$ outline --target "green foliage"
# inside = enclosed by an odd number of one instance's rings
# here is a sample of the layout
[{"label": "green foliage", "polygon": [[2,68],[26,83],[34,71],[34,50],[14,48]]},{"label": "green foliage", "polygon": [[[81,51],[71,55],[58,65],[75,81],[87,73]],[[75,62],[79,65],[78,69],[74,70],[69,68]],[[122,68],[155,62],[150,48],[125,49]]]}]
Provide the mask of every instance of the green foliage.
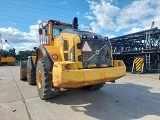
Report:
[{"label": "green foliage", "polygon": [[16,56],[15,51],[15,49],[11,49],[7,51],[5,50],[2,51],[2,56],[6,57],[9,56],[15,57]]},{"label": "green foliage", "polygon": [[35,55],[35,51],[33,50],[31,51],[28,50],[24,51],[19,51],[17,55],[16,56],[17,61],[18,60],[27,59],[29,55],[30,56],[31,56]]},{"label": "green foliage", "polygon": [[29,57],[27,56],[31,56],[35,55],[35,51],[34,50],[28,51],[30,50],[23,51],[19,51],[18,54],[16,54],[14,49],[11,49],[7,51],[5,50],[3,50],[1,54],[2,54],[3,57],[7,57],[10,56],[15,57],[17,61],[21,60],[25,60]]},{"label": "green foliage", "polygon": [[15,66],[20,66],[20,61],[16,61]]}]

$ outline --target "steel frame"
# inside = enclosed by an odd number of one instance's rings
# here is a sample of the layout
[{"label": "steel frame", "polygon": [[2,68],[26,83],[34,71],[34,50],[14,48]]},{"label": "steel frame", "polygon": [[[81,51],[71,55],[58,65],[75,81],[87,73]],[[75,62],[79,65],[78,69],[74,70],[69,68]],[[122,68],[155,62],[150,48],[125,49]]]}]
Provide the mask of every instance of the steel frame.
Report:
[{"label": "steel frame", "polygon": [[113,57],[115,59],[120,59],[124,61],[126,65],[127,69],[127,70],[131,71],[134,58],[140,56],[144,57],[145,62],[144,65],[144,70],[148,72],[148,71],[153,72],[154,71],[160,70],[160,29],[156,28],[154,28],[138,32],[122,36],[109,39],[112,45]]}]

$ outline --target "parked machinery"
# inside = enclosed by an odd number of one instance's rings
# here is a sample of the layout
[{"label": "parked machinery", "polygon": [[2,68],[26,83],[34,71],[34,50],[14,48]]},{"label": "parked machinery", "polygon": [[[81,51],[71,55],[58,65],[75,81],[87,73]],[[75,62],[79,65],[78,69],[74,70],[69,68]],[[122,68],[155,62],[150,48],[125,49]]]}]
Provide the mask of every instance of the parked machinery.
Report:
[{"label": "parked machinery", "polygon": [[8,53],[11,53],[9,54],[5,53],[8,52],[3,50],[2,38],[0,33],[0,64],[3,65],[3,64],[14,65],[16,61],[15,54],[15,48],[14,50],[13,46],[11,46],[9,42],[6,40],[4,41],[7,43],[13,48],[11,49],[10,49]]},{"label": "parked machinery", "polygon": [[27,79],[27,80],[30,85],[37,84],[38,93],[41,99],[48,99],[57,96],[62,88],[77,88],[81,87],[87,90],[95,90],[99,89],[107,82],[113,82],[117,79],[125,75],[126,73],[126,68],[122,60],[113,60],[112,57],[111,45],[107,38],[104,38],[100,35],[86,31],[82,31],[78,29],[78,19],[75,17],[72,24],[66,23],[61,22],[56,20],[50,20],[47,22],[43,22],[40,24],[39,31],[40,46],[36,50],[36,56],[30,56],[27,61],[21,61],[20,70],[20,79],[23,80]]}]

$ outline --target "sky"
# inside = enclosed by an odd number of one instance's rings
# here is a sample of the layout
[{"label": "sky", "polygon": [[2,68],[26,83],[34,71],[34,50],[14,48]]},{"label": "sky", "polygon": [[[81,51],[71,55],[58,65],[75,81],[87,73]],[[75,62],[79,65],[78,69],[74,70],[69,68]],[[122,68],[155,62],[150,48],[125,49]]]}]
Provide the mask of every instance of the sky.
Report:
[{"label": "sky", "polygon": [[151,25],[154,20],[156,28],[160,26],[160,0],[44,0],[13,0],[0,0],[0,32],[2,37],[3,45],[3,49],[6,50],[12,49],[8,44],[3,41],[6,40],[16,49],[16,53],[21,50],[33,50],[33,47],[39,47],[39,41],[38,30],[39,26],[38,24],[42,21],[46,21],[50,19],[54,20],[58,20],[64,22],[71,23],[74,17],[78,17],[79,23],[79,29],[84,30],[84,28],[92,28],[93,32],[97,33],[105,37],[106,36],[110,38],[116,37],[140,31],[147,29],[150,29]]}]

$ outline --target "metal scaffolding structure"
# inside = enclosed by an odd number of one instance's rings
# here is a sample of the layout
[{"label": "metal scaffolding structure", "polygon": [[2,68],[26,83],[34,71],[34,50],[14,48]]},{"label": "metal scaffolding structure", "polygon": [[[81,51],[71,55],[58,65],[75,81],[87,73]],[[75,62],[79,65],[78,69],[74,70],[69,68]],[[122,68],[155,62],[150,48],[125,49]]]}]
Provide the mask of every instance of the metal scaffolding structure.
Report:
[{"label": "metal scaffolding structure", "polygon": [[143,57],[144,59],[144,66],[143,70],[147,72],[154,72],[158,70],[160,70],[160,29],[151,27],[151,29],[146,30],[130,34],[114,38],[109,39],[112,45],[113,54],[113,58],[116,59],[120,59],[124,61],[128,70],[132,70],[133,64],[134,59],[137,57]]}]

